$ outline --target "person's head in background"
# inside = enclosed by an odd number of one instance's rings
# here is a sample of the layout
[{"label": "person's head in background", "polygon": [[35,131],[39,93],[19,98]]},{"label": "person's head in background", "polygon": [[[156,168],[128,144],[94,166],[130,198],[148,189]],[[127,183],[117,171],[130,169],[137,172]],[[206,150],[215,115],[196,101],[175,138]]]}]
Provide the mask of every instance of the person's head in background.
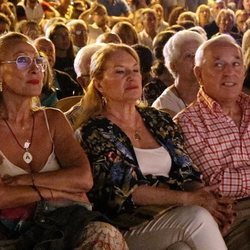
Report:
[{"label": "person's head in background", "polygon": [[165,65],[173,76],[175,80],[179,81],[183,81],[196,83],[196,79],[194,75],[193,69],[194,65],[194,59],[195,53],[197,49],[205,40],[201,35],[195,32],[187,30],[183,30],[178,32],[170,38],[166,44],[163,49],[163,53],[165,61]]},{"label": "person's head in background", "polygon": [[248,13],[249,16],[250,14],[250,1],[248,0],[243,0],[242,2],[244,10]]},{"label": "person's head in background", "polygon": [[151,9],[152,7],[153,11],[154,9],[157,15],[157,20],[159,24],[163,19],[164,13],[164,11],[162,5],[158,3],[156,3],[150,6]]},{"label": "person's head in background", "polygon": [[49,26],[47,30],[46,31],[46,37],[50,39],[53,43],[55,47],[56,55],[56,57],[64,58],[68,57],[70,58],[74,58],[74,54],[73,45],[70,35],[69,31],[66,25],[60,22],[59,23],[55,23]]},{"label": "person's head in background", "polygon": [[16,14],[17,22],[24,20],[25,20],[27,19],[24,7],[21,5],[17,5],[16,8]]},{"label": "person's head in background", "polygon": [[120,38],[122,42],[123,43],[131,46],[138,43],[138,38],[137,33],[135,29],[132,24],[126,21],[120,21],[113,26],[112,31],[113,33],[117,34]]},{"label": "person's head in background", "polygon": [[77,51],[81,48],[85,46],[87,44],[88,36],[88,27],[86,23],[82,20],[70,20],[66,25],[69,30],[70,35],[71,35],[72,42],[75,47],[79,48]]},{"label": "person's head in background", "polygon": [[198,25],[202,27],[203,27],[210,22],[210,18],[211,16],[210,7],[208,5],[202,4],[199,6],[198,7],[196,11],[196,16],[198,21]]},{"label": "person's head in background", "polygon": [[106,32],[102,34],[97,37],[96,42],[97,43],[122,43],[121,39],[117,34],[110,32]]},{"label": "person's head in background", "polygon": [[138,44],[134,45],[132,45],[132,48],[135,50],[139,57],[141,73],[142,77],[142,87],[146,85],[149,82],[150,78],[150,74],[151,68],[153,64],[153,59],[154,61],[153,55],[151,51],[151,49],[146,46]]},{"label": "person's head in background", "polygon": [[191,28],[196,27],[195,23],[193,21],[189,20],[184,20],[179,22],[178,21],[178,25],[182,26],[185,30],[187,30]]},{"label": "person's head in background", "polygon": [[142,12],[141,17],[141,21],[143,28],[146,32],[146,33],[152,37],[156,35],[158,24],[157,18],[157,14],[156,14],[155,10],[153,10],[149,8],[145,8]]},{"label": "person's head in background", "polygon": [[197,18],[195,13],[190,11],[186,11],[182,13],[181,13],[178,18],[177,20],[177,24],[180,24],[181,26],[181,22],[188,21],[190,21],[194,23],[195,26],[197,23]]},{"label": "person's head in background", "polygon": [[236,22],[236,26],[238,30],[239,33],[243,34],[246,30],[247,26],[246,27],[246,22],[248,18],[248,15],[246,11],[244,10],[237,10],[235,14]]},{"label": "person's head in background", "polygon": [[163,31],[157,34],[153,41],[153,54],[156,59],[160,60],[164,60],[163,51],[163,49],[168,40],[173,36],[176,32],[172,30],[166,30],[168,31]]},{"label": "person's head in background", "polygon": [[225,9],[226,9],[226,5],[224,0],[216,0],[212,5],[211,12],[212,18],[215,20],[217,16],[220,11],[220,10]]},{"label": "person's head in background", "polygon": [[137,33],[141,32],[143,30],[143,26],[141,22],[141,17],[142,11],[145,9],[141,8],[139,9],[134,12],[133,19],[133,24],[135,29]]},{"label": "person's head in background", "polygon": [[37,22],[28,20],[23,20],[18,23],[16,27],[16,31],[28,36],[30,39],[34,40],[39,37],[42,33],[42,32],[41,28]]},{"label": "person's head in background", "polygon": [[9,19],[5,14],[1,13],[0,14],[0,34],[2,34],[6,33],[10,31],[10,27],[11,23]]},{"label": "person's head in background", "polygon": [[178,32],[182,30],[184,30],[186,29],[182,26],[178,24],[174,24],[176,25],[169,26],[166,30],[167,31],[171,31]]},{"label": "person's head in background", "polygon": [[222,33],[230,33],[235,23],[235,15],[233,11],[229,9],[222,9],[218,14],[216,19],[216,23],[219,28],[219,32]]},{"label": "person's head in background", "polygon": [[73,2],[73,8],[71,16],[71,19],[78,19],[81,14],[85,11],[89,9],[91,7],[91,3],[87,0],[81,1],[77,0]]},{"label": "person's head in background", "polygon": [[106,9],[105,6],[97,3],[94,3],[91,8],[89,13],[91,16],[94,23],[100,28],[104,30],[105,30],[105,28],[108,23],[108,14]]},{"label": "person's head in background", "polygon": [[53,67],[55,63],[55,47],[52,41],[49,39],[45,37],[40,37],[34,40],[34,45],[37,49],[40,52],[44,53],[46,55],[51,68],[53,68]]},{"label": "person's head in background", "polygon": [[90,81],[90,68],[91,56],[98,50],[107,45],[104,43],[96,43],[94,44],[89,44],[79,50],[75,58],[74,63],[74,69],[76,73],[78,83],[85,89],[87,89],[87,87]]},{"label": "person's head in background", "polygon": [[202,36],[205,40],[209,39],[207,38],[207,34],[205,30],[200,26],[196,26],[191,28],[188,30],[193,31],[199,33],[201,36],[202,34]]},{"label": "person's head in background", "polygon": [[244,56],[248,48],[250,48],[250,29],[246,31],[243,36],[242,43],[242,50]]},{"label": "person's head in background", "polygon": [[181,7],[177,6],[178,7],[173,8],[169,15],[168,22],[170,26],[177,24],[177,21],[180,14],[188,10],[185,9],[185,7]]}]

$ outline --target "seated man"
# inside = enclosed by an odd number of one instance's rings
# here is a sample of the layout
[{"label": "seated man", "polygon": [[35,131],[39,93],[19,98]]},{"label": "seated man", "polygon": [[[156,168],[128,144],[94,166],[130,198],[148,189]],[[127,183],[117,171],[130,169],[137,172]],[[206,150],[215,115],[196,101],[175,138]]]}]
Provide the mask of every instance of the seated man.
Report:
[{"label": "seated man", "polygon": [[[242,87],[244,79],[245,69],[243,64],[242,51],[233,38],[227,35],[220,35],[209,40],[202,44],[198,49],[195,56],[195,64],[194,71],[198,81],[201,86],[197,96],[197,101],[193,103],[187,108],[176,116],[175,120],[181,127],[184,133],[185,146],[194,163],[199,167],[203,174],[207,185],[219,184],[218,191],[219,194],[236,199],[238,202],[236,222],[241,222],[238,226],[237,231],[242,237],[239,241],[235,240],[238,234],[230,235],[228,246],[238,247],[238,249],[249,249],[250,245],[249,239],[250,219],[250,142],[250,97],[242,93]],[[246,244],[248,248],[239,247],[239,243]],[[239,208],[244,202],[244,210]]]}]

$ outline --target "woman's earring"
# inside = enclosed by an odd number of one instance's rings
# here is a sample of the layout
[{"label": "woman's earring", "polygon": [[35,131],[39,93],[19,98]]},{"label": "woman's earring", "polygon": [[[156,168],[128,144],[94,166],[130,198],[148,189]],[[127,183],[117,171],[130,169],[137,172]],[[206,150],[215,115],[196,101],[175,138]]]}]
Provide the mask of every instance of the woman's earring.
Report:
[{"label": "woman's earring", "polygon": [[0,92],[4,91],[3,90],[3,84],[1,80],[0,82]]},{"label": "woman's earring", "polygon": [[105,96],[102,96],[102,106],[106,106],[107,102],[107,100]]}]

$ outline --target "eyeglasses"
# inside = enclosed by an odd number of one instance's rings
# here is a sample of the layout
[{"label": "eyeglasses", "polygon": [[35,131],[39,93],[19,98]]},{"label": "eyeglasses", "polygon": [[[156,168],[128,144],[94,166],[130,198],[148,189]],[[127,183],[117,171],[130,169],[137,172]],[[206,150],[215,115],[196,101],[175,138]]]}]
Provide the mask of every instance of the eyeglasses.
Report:
[{"label": "eyeglasses", "polygon": [[32,64],[34,62],[37,68],[43,72],[45,71],[46,67],[46,62],[44,58],[42,57],[36,57],[32,59],[31,57],[27,56],[18,56],[16,60],[2,61],[0,63],[3,64],[10,64],[15,63],[18,69],[21,70],[25,70],[29,68]]},{"label": "eyeglasses", "polygon": [[82,30],[74,30],[76,31],[72,31],[71,34],[75,35],[79,35],[77,36],[84,34],[88,33],[87,32]]}]

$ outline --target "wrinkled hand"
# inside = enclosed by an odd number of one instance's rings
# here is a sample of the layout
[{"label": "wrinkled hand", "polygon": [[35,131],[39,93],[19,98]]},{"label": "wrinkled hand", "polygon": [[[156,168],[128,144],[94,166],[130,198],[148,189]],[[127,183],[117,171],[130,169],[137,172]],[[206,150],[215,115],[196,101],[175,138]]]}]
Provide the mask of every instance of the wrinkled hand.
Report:
[{"label": "wrinkled hand", "polygon": [[218,188],[220,184],[216,184],[216,185],[209,186],[201,188],[193,192],[195,204],[199,205],[207,209],[213,216],[217,222],[221,230],[224,235],[227,233],[231,226],[235,218],[236,214],[234,207],[234,200],[215,194],[215,192]]}]

